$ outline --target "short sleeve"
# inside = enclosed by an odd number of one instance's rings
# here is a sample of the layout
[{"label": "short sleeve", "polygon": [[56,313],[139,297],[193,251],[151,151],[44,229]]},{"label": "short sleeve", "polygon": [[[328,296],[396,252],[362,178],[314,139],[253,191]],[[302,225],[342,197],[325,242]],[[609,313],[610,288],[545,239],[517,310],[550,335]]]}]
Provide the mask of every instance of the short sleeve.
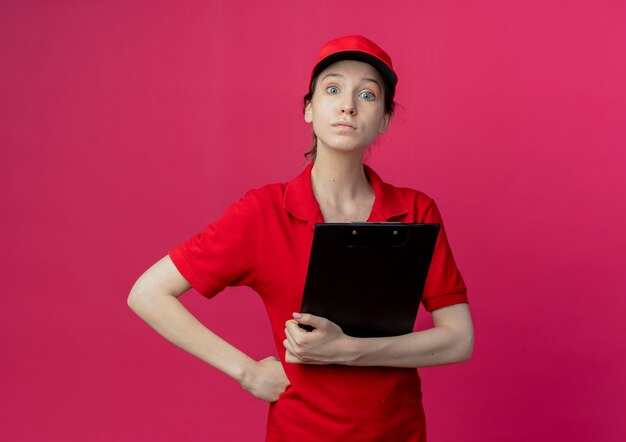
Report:
[{"label": "short sleeve", "polygon": [[171,249],[169,255],[174,264],[191,286],[203,295],[210,298],[214,296],[228,286],[247,285],[252,285],[256,279],[258,255],[258,235],[255,227],[259,225],[260,209],[258,201],[250,191],[244,197],[230,206],[218,220],[209,224],[204,230]]},{"label": "short sleeve", "polygon": [[436,223],[441,225],[424,289],[422,301],[426,310],[431,311],[454,304],[467,303],[467,290],[463,279],[456,265],[447,237],[440,213],[435,203],[431,199],[431,203],[426,211],[422,222],[427,223]]}]

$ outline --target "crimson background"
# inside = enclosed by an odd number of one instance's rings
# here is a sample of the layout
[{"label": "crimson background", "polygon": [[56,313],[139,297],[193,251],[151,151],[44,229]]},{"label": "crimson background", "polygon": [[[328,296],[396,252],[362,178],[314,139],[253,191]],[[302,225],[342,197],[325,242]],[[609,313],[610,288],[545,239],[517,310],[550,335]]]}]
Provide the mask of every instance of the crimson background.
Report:
[{"label": "crimson background", "polygon": [[[618,441],[626,431],[624,359],[626,180],[625,2],[617,1],[345,1],[304,2],[2,1],[0,12],[0,105],[2,262],[0,439],[4,440],[123,441],[261,441],[267,405],[247,395],[236,383],[160,339],[126,307],[126,297],[136,278],[171,247],[204,227],[248,188],[293,177],[301,170],[311,135],[301,116],[301,100],[315,53],[324,40],[358,32],[370,37],[391,53],[399,74],[398,111],[390,131],[372,151],[368,161],[387,182],[419,188],[435,198],[442,210],[455,255],[468,285],[476,332],[475,356],[467,364],[420,370],[431,441]],[[249,289],[232,289],[209,302],[191,291],[183,301],[214,330],[258,359],[274,352],[262,304]],[[423,311],[418,326],[428,327],[430,319]]]}]

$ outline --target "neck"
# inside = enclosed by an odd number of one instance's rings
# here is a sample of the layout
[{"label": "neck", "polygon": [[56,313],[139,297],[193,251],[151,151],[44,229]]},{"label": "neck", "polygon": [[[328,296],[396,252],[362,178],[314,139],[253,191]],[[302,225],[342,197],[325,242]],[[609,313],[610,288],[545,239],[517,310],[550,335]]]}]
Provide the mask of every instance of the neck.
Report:
[{"label": "neck", "polygon": [[313,191],[317,200],[321,203],[326,203],[336,206],[361,198],[366,198],[373,195],[373,190],[367,179],[363,166],[363,152],[359,153],[323,152],[318,151],[317,157],[311,172],[311,179]]}]

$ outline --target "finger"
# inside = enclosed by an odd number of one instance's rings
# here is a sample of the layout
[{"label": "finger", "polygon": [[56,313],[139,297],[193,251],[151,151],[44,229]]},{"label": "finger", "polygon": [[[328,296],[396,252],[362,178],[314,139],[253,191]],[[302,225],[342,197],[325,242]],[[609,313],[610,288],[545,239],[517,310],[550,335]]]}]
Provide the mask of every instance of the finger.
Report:
[{"label": "finger", "polygon": [[290,319],[285,324],[285,330],[288,331],[293,339],[299,342],[309,334],[309,332],[300,327],[294,319]]},{"label": "finger", "polygon": [[318,316],[307,313],[300,313],[294,312],[293,315],[294,319],[299,323],[313,326],[315,328],[323,328],[327,326],[330,322],[328,319]]},{"label": "finger", "polygon": [[286,325],[285,331],[285,335],[290,344],[293,348],[297,348],[302,342],[303,337],[298,330],[299,330],[299,326],[295,325],[295,330],[293,325]]},{"label": "finger", "polygon": [[302,353],[304,351],[299,345],[295,344],[287,339],[283,340],[283,346],[285,347],[287,354],[291,356],[291,358],[295,358],[299,361],[297,363],[307,364],[311,361],[307,355]]},{"label": "finger", "polygon": [[285,353],[285,361],[289,363],[291,363],[304,364],[308,362],[299,356],[294,352],[289,343],[288,340],[283,340],[283,344],[286,350]]},{"label": "finger", "polygon": [[283,343],[284,347],[295,357],[296,357],[301,361],[307,361],[306,347],[303,347],[303,343],[298,339],[286,334],[287,336]]},{"label": "finger", "polygon": [[285,356],[285,361],[289,363],[299,364],[312,365],[325,365],[328,363],[326,362],[320,361],[313,359],[304,358],[304,359],[299,357],[288,351],[286,351]]},{"label": "finger", "polygon": [[287,363],[302,364],[305,362],[299,359],[299,358],[289,351],[287,350],[285,354],[285,360]]},{"label": "finger", "polygon": [[288,338],[284,340],[283,341],[283,345],[286,350],[295,355],[296,353],[294,346],[294,345]]}]

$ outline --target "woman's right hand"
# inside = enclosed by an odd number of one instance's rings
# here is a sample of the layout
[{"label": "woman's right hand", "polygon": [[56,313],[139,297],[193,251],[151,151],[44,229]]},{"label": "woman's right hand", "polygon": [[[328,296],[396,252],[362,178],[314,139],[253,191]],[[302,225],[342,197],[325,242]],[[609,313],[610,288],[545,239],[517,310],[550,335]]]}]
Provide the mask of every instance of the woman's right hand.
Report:
[{"label": "woman's right hand", "polygon": [[242,388],[258,398],[268,402],[275,402],[290,384],[280,361],[275,357],[271,356],[258,361],[252,361],[240,383]]}]

